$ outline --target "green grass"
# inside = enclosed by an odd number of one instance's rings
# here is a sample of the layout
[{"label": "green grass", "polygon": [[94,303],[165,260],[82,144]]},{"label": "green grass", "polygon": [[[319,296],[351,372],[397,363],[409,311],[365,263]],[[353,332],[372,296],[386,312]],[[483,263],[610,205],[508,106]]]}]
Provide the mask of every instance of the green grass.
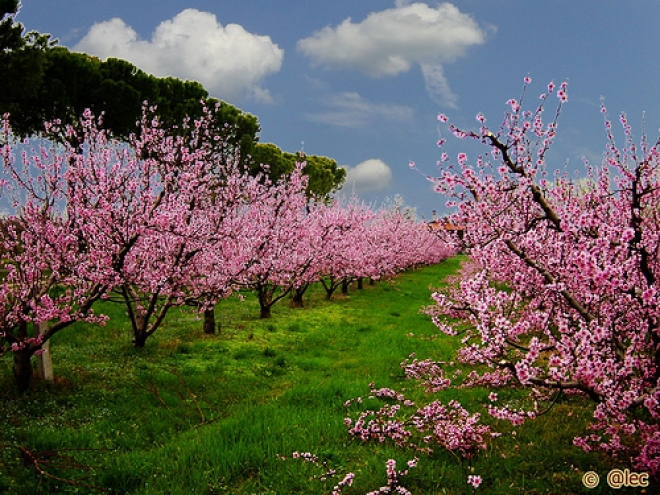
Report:
[{"label": "green grass", "polygon": [[[439,265],[402,274],[391,283],[385,281],[325,302],[322,288],[312,287],[306,296],[306,309],[290,309],[284,300],[274,307],[272,320],[259,320],[258,304],[253,296],[225,301],[215,310],[222,332],[212,336],[202,334],[202,321],[190,309],[175,310],[142,350],[130,348],[131,332],[121,306],[106,304],[98,308],[112,317],[106,328],[81,324],[60,333],[51,342],[57,380],[51,384],[36,382],[28,392],[19,396],[12,391],[9,359],[0,360],[0,469],[0,494],[94,493],[89,484],[128,494],[327,494],[338,480],[313,480],[322,470],[302,461],[280,459],[296,451],[314,452],[340,473],[356,472],[355,484],[344,494],[362,494],[386,484],[386,459],[396,458],[400,466],[416,455],[385,444],[363,444],[349,437],[344,424],[346,400],[368,394],[370,382],[396,388],[408,387],[398,364],[414,351],[420,359],[450,360],[459,342],[446,336],[434,340],[411,338],[408,333],[431,335],[435,328],[419,310],[430,302],[430,289],[458,268],[459,257]],[[608,493],[604,486],[589,491],[580,483],[583,472],[593,469],[603,477],[613,466],[628,467],[598,456],[586,454],[571,445],[573,436],[582,432],[590,411],[576,399],[562,401],[547,415],[516,429],[498,424],[504,434],[473,462],[474,472],[484,476],[478,494]],[[402,484],[416,494],[467,494],[466,471],[448,452],[438,452],[423,458]],[[443,395],[459,399],[468,409],[480,411],[487,402],[485,390],[451,390]],[[39,475],[21,455],[18,445],[40,454],[42,469],[54,476],[79,482],[78,486]]]}]

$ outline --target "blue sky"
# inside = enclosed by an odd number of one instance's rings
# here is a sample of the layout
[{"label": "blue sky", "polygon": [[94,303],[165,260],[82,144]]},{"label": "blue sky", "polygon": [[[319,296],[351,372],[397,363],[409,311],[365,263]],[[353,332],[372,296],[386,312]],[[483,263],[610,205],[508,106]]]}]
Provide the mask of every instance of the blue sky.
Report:
[{"label": "blue sky", "polygon": [[[660,29],[660,3],[656,0],[613,1],[459,0],[449,3],[396,0],[24,0],[17,19],[28,29],[51,34],[68,48],[104,57],[122,57],[151,73],[201,81],[211,94],[259,117],[262,142],[274,142],[283,149],[332,157],[349,170],[348,190],[354,190],[365,200],[377,206],[397,193],[427,219],[434,208],[444,213],[444,199],[431,191],[430,183],[407,166],[412,159],[424,172],[434,175],[438,158],[438,112],[446,113],[456,124],[476,127],[475,114],[483,112],[492,127],[500,123],[507,98],[519,96],[524,76],[531,76],[530,106],[550,81],[569,80],[569,100],[560,119],[557,143],[549,157],[554,167],[581,168],[582,155],[598,162],[606,141],[599,106],[602,95],[612,118],[624,110],[639,135],[643,118],[650,138],[656,139],[660,125]],[[450,154],[475,148],[449,138]]]}]

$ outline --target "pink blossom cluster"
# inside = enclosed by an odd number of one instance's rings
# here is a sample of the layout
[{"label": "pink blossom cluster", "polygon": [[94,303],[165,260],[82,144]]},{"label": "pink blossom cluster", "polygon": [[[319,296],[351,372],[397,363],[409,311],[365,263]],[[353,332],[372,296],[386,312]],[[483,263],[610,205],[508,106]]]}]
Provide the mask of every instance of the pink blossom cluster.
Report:
[{"label": "pink blossom cluster", "polygon": [[426,391],[432,393],[440,391],[447,388],[451,385],[451,380],[445,377],[441,364],[428,359],[420,361],[414,358],[414,353],[410,357],[402,362],[401,366],[408,379],[413,379],[421,382]]},{"label": "pink blossom cluster", "polygon": [[[25,340],[17,342],[13,342],[10,347],[11,352],[17,352],[29,346],[40,347],[43,342],[43,336],[44,335],[40,334],[35,337],[26,338]],[[43,354],[46,350],[42,348],[37,351],[35,351],[35,355]],[[8,347],[4,347],[0,348],[0,355],[6,351]]]},{"label": "pink blossom cluster", "polygon": [[481,484],[483,480],[481,476],[477,475],[468,475],[467,482],[468,484],[473,486],[474,488],[478,488]]},{"label": "pink blossom cluster", "polygon": [[[660,292],[658,287],[660,239],[660,141],[636,140],[625,114],[620,120],[623,130],[622,144],[618,144],[604,106],[607,145],[601,165],[586,163],[586,176],[580,180],[563,171],[552,172],[547,155],[555,138],[562,106],[567,100],[567,85],[551,83],[534,110],[524,110],[524,97],[511,101],[502,126],[497,130],[488,129],[483,118],[478,118],[480,129],[464,132],[448,123],[451,134],[485,143],[488,151],[473,161],[461,154],[455,162],[441,159],[439,177],[430,179],[457,207],[449,221],[464,226],[463,244],[479,269],[464,273],[458,285],[434,293],[435,306],[428,311],[440,331],[460,338],[463,345],[458,354],[459,361],[480,366],[464,384],[501,387],[508,384],[530,389],[529,407],[521,409],[503,405],[489,408],[493,415],[516,422],[533,417],[540,406],[533,390],[544,390],[549,403],[560,393],[577,393],[594,402],[593,419],[589,433],[574,441],[585,450],[596,449],[633,460],[634,467],[660,476]],[[556,92],[557,106],[548,123],[544,118],[549,96]],[[447,317],[471,323],[467,330]]]},{"label": "pink blossom cluster", "polygon": [[[396,470],[396,460],[390,458],[386,463],[386,468],[388,484],[374,491],[368,492],[368,495],[390,494],[411,495],[411,492],[404,487],[400,485],[399,479],[409,474],[410,469],[417,467],[418,461],[417,457],[407,461],[407,469],[403,470]],[[316,479],[321,481],[325,481],[337,475],[336,469],[330,469],[325,461],[320,461],[317,455],[308,452],[304,453],[297,452],[293,452],[292,458],[305,461],[323,468],[323,474],[314,476],[312,479]],[[331,494],[334,495],[339,495],[345,487],[352,485],[356,475],[349,471],[333,488]],[[280,459],[286,461],[286,456],[280,456]]]},{"label": "pink blossom cluster", "polygon": [[413,494],[404,487],[400,485],[399,478],[407,475],[410,468],[416,467],[417,463],[417,458],[416,458],[407,462],[408,469],[401,471],[397,471],[396,466],[396,461],[393,459],[389,459],[386,463],[386,465],[388,484],[374,491],[368,492],[367,495],[383,495],[388,494],[411,495]]},{"label": "pink blossom cluster", "polygon": [[332,495],[336,495],[340,494],[344,487],[348,486],[352,486],[353,482],[355,476],[354,473],[347,473],[342,480],[341,480],[334,486],[332,491]]},{"label": "pink blossom cluster", "polygon": [[447,405],[434,401],[418,410],[411,420],[417,431],[423,435],[423,442],[432,446],[436,444],[452,452],[458,453],[464,458],[472,458],[478,451],[486,448],[488,440],[499,435],[491,431],[488,425],[480,424],[481,415],[477,413],[471,414],[456,401],[452,400]]},{"label": "pink blossom cluster", "polygon": [[[325,481],[336,476],[337,475],[337,471],[328,467],[327,463],[324,461],[320,461],[317,455],[312,453],[306,452],[301,453],[296,451],[292,453],[292,458],[301,460],[318,466],[323,468],[323,473],[314,477],[313,479],[317,479],[321,481]],[[348,472],[333,488],[331,494],[334,495],[339,495],[345,487],[352,486],[355,475],[351,472]],[[280,456],[280,459],[285,461],[288,459],[284,456]]]},{"label": "pink blossom cluster", "polygon": [[397,419],[397,415],[401,409],[400,404],[386,404],[377,410],[372,410],[368,409],[361,412],[355,421],[349,417],[345,418],[345,423],[349,428],[348,433],[365,441],[375,440],[381,443],[388,439],[394,441],[398,445],[403,447],[408,446],[411,442],[412,433],[409,430],[406,421]]},{"label": "pink blossom cluster", "polygon": [[[489,440],[498,436],[489,426],[481,423],[481,414],[471,414],[456,401],[451,401],[446,405],[436,400],[417,408],[414,402],[407,399],[403,393],[387,388],[376,389],[372,383],[370,399],[379,398],[389,401],[379,409],[368,409],[361,411],[355,420],[349,417],[345,420],[349,433],[365,442],[375,440],[381,443],[390,440],[401,447],[410,447],[422,452],[431,453],[437,445],[467,459],[486,447]],[[416,361],[412,363],[404,361],[401,366],[409,371],[419,365],[421,371],[426,370],[427,361]],[[410,377],[419,380],[426,389],[426,379],[415,371]],[[349,401],[344,405],[351,406],[353,402]]]}]

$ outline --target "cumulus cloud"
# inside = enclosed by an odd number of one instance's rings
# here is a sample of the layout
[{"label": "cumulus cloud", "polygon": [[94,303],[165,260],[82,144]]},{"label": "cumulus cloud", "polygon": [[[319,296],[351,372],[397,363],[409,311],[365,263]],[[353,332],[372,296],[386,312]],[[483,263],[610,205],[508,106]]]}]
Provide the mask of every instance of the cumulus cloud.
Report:
[{"label": "cumulus cloud", "polygon": [[373,122],[386,120],[399,122],[412,120],[413,110],[407,106],[370,102],[357,93],[353,92],[346,92],[324,98],[324,102],[330,109],[318,113],[306,115],[309,120],[336,126],[357,128],[364,127]]},{"label": "cumulus cloud", "polygon": [[392,173],[390,167],[380,159],[369,159],[353,167],[345,166],[347,173],[343,189],[358,194],[380,191],[388,188],[392,180]]},{"label": "cumulus cloud", "polygon": [[170,20],[164,21],[155,29],[150,40],[142,40],[134,29],[118,18],[94,24],[87,33],[73,48],[102,58],[113,57],[127,60],[144,70],[159,77],[169,76],[201,82],[212,96],[229,100],[246,96],[261,100],[269,101],[272,97],[262,85],[263,78],[280,70],[284,53],[269,37],[253,34],[236,24],[221,25],[213,13],[204,12],[190,8],[183,11]]},{"label": "cumulus cloud", "polygon": [[455,99],[444,76],[442,66],[464,55],[468,47],[485,42],[485,33],[472,18],[450,3],[445,3],[433,8],[424,3],[410,3],[404,0],[397,0],[395,8],[369,14],[362,22],[356,23],[349,17],[336,27],[327,26],[308,37],[298,41],[298,49],[311,58],[315,65],[359,71],[374,77],[392,76],[408,71],[417,64],[421,67],[430,96],[440,102],[450,106],[455,104]]}]

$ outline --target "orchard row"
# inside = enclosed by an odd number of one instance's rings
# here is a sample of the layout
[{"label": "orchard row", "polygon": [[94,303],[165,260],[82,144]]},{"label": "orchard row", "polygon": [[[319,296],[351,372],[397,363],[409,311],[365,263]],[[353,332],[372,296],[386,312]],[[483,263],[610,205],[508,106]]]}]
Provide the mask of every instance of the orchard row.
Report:
[{"label": "orchard row", "polygon": [[292,291],[299,305],[309,284],[322,282],[329,298],[338,286],[357,279],[389,277],[413,265],[436,263],[454,252],[424,225],[396,208],[376,210],[354,201],[311,201],[306,194],[307,177],[303,173],[303,162],[290,174],[273,183],[267,173],[251,176],[213,131],[211,110],[195,121],[186,121],[174,136],[146,111],[138,132],[124,144],[114,140],[97,126],[94,117],[85,113],[80,132],[72,128],[57,130],[67,138],[58,144],[18,142],[5,119],[2,147],[4,170],[0,191],[4,209],[8,211],[2,222],[2,283],[0,287],[0,336],[14,356],[14,373],[19,389],[28,388],[31,371],[30,359],[56,333],[78,321],[105,324],[106,316],[94,313],[94,302],[112,297],[123,299],[133,330],[133,344],[141,348],[162,322],[171,306],[194,305],[207,316],[206,331],[213,331],[213,305],[237,290],[253,290],[258,296],[262,317],[269,317],[272,305]]}]

